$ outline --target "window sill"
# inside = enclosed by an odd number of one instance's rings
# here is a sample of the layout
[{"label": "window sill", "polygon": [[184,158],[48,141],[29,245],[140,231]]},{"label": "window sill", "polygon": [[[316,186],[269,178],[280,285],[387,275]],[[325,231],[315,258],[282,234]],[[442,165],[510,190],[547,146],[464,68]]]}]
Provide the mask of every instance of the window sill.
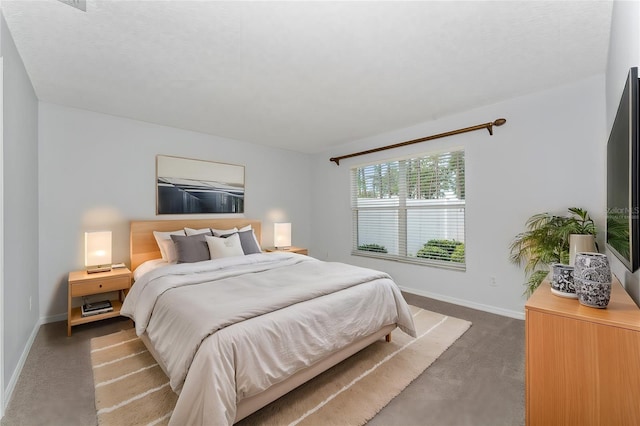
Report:
[{"label": "window sill", "polygon": [[429,267],[461,271],[466,271],[466,264],[464,263],[450,262],[440,261],[429,259],[424,259],[413,257],[407,257],[363,251],[355,250],[351,252],[351,256],[357,256],[375,259],[393,261],[401,263],[405,263]]}]

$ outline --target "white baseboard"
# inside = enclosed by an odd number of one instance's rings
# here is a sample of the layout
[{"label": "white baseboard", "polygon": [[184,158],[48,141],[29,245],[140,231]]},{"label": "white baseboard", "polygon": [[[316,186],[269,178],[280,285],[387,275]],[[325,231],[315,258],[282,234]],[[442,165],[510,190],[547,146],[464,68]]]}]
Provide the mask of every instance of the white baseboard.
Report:
[{"label": "white baseboard", "polygon": [[62,321],[66,321],[68,316],[67,311],[63,313],[54,315],[46,317],[41,317],[40,320],[40,324],[46,324],[54,322]]},{"label": "white baseboard", "polygon": [[27,358],[40,327],[42,323],[37,322],[34,327],[16,367],[6,388],[4,394],[4,403],[3,412],[6,412],[6,409],[10,401],[11,397],[21,373]]},{"label": "white baseboard", "polygon": [[510,317],[516,319],[524,320],[525,318],[524,312],[515,311],[499,308],[494,306],[486,305],[470,301],[443,295],[401,286],[399,286],[402,291],[420,296],[426,297],[442,301],[475,309],[503,316]]}]

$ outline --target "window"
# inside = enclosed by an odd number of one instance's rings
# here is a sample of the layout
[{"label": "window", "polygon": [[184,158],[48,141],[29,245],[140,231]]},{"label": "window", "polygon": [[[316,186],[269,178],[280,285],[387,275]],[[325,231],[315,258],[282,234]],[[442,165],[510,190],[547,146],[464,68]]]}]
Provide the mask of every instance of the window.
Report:
[{"label": "window", "polygon": [[465,270],[465,166],[463,150],[457,150],[352,168],[353,254]]}]

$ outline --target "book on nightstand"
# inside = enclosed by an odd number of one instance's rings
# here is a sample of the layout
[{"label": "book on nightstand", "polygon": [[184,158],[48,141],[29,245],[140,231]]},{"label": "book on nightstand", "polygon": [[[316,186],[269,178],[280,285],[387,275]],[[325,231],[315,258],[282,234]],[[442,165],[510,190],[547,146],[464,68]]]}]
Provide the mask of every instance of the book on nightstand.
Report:
[{"label": "book on nightstand", "polygon": [[86,303],[81,306],[81,312],[82,316],[87,316],[100,314],[113,311],[113,306],[109,300],[104,300],[106,301],[101,301],[89,303]]}]

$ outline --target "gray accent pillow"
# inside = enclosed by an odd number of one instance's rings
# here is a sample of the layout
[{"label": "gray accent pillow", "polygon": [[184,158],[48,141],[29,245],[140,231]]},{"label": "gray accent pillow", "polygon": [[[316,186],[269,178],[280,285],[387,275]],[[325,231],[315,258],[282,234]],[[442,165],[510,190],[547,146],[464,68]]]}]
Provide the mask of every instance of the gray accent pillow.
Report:
[{"label": "gray accent pillow", "polygon": [[190,236],[170,235],[173,241],[176,249],[177,257],[177,263],[192,263],[206,260],[210,260],[210,252],[205,238],[205,234],[198,234]]},{"label": "gray accent pillow", "polygon": [[237,233],[239,235],[241,246],[245,255],[253,254],[262,252],[258,244],[252,229],[244,231],[240,231],[223,235],[221,235],[221,238],[227,238]]},{"label": "gray accent pillow", "polygon": [[250,229],[245,231],[240,231],[238,232],[240,239],[241,245],[245,255],[253,254],[257,253],[261,253],[261,250],[259,246],[256,241],[253,230]]}]

